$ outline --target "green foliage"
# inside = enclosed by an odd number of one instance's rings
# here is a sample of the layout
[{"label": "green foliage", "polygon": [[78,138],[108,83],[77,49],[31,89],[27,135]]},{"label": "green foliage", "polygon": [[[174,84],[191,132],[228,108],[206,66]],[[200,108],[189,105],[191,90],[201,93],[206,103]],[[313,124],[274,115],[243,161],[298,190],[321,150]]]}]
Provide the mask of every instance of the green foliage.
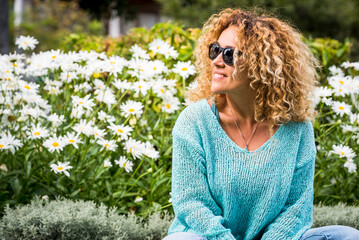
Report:
[{"label": "green foliage", "polygon": [[[109,239],[154,240],[159,240],[167,235],[167,231],[173,219],[173,215],[163,212],[156,212],[145,218],[138,217],[133,214],[118,215],[115,208],[108,209],[103,205],[97,205],[91,201],[74,201],[63,199],[59,199],[52,201],[47,201],[36,198],[28,205],[20,206],[15,209],[5,208],[5,214],[0,221],[0,239],[4,239],[8,240],[19,239],[25,240],[46,239],[56,240],[63,239]],[[353,227],[359,229],[359,208],[351,207],[344,204],[340,204],[334,207],[314,206],[313,217],[313,227],[318,227],[338,224]]]},{"label": "green foliage", "polygon": [[311,34],[317,37],[330,37],[343,40],[347,36],[357,37],[359,32],[359,3],[355,0],[303,0],[299,1],[285,0],[174,0],[170,1],[164,0],[156,0],[162,4],[162,13],[184,24],[188,27],[201,27],[206,20],[213,14],[217,13],[222,9],[230,7],[234,8],[238,7],[245,10],[249,9],[253,9],[257,7],[264,9],[268,12],[274,12],[281,17],[293,23],[303,32],[307,34]]},{"label": "green foliage", "polygon": [[145,28],[135,28],[130,30],[129,33],[116,39],[110,37],[96,36],[89,36],[82,34],[71,34],[65,37],[61,45],[61,49],[68,51],[93,50],[99,52],[106,52],[107,55],[119,55],[125,57],[131,56],[129,50],[135,43],[142,47],[151,42],[155,39],[159,38],[168,42],[169,44],[177,49],[179,53],[178,59],[181,61],[193,60],[192,54],[196,41],[198,38],[200,33],[200,29],[190,29],[184,30],[182,26],[168,22],[166,23],[158,23],[149,30]]},{"label": "green foliage", "polygon": [[[13,18],[11,24],[11,32],[13,38],[22,35],[30,35],[35,37],[41,44],[37,50],[43,50],[56,49],[63,40],[63,37],[72,33],[104,34],[102,23],[97,20],[91,20],[88,14],[79,8],[78,4],[74,1],[46,0],[45,1],[35,0],[31,8],[25,8],[25,14],[24,12],[22,23],[17,27],[13,25]],[[16,42],[12,38],[11,43]]]},{"label": "green foliage", "polygon": [[155,213],[149,216],[145,220],[132,214],[119,215],[115,208],[108,209],[103,205],[97,205],[91,201],[78,201],[74,202],[66,199],[51,201],[42,200],[37,198],[32,201],[29,205],[20,206],[15,209],[5,208],[5,214],[0,221],[0,239],[12,240],[19,239],[25,240],[36,239],[50,240],[71,239],[89,239],[93,240],[97,239],[140,240],[160,240],[165,236],[170,224],[172,216],[166,213]]},{"label": "green foliage", "polygon": [[313,213],[313,227],[319,227],[331,225],[340,225],[349,226],[354,228],[359,229],[359,207],[354,207],[341,203],[337,205],[333,206],[321,206],[323,205],[314,206]]},{"label": "green foliage", "polygon": [[345,39],[344,43],[339,42],[338,40],[327,38],[314,38],[310,37],[308,38],[303,38],[304,41],[308,46],[314,54],[320,61],[322,67],[322,71],[320,76],[321,78],[322,84],[327,83],[326,79],[329,73],[329,67],[333,66],[337,66],[344,62],[348,60],[349,55],[351,48],[351,44],[348,38]]}]

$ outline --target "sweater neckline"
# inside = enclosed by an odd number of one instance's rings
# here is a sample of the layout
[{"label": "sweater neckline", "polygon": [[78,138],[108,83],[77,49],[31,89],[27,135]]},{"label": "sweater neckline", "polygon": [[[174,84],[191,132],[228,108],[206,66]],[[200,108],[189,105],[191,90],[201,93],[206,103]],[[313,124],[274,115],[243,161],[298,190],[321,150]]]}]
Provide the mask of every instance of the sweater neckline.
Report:
[{"label": "sweater neckline", "polygon": [[242,152],[249,153],[255,153],[263,150],[266,146],[274,141],[274,138],[278,139],[278,137],[283,128],[283,125],[280,125],[276,132],[275,132],[271,138],[270,138],[258,148],[252,151],[249,151],[243,148],[238,145],[229,137],[220,124],[216,116],[213,112],[207,101],[207,99],[204,99],[202,100],[206,106],[206,111],[207,111],[211,112],[208,114],[210,115],[212,120],[214,120],[216,127],[218,128],[221,135],[224,139],[236,149],[237,149]]}]

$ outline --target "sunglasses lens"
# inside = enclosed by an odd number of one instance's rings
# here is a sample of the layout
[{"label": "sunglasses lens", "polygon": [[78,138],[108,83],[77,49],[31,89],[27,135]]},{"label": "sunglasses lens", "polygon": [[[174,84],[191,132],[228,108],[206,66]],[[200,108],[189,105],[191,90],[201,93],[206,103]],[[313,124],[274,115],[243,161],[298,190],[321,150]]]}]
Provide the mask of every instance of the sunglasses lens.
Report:
[{"label": "sunglasses lens", "polygon": [[225,48],[227,49],[224,49],[223,54],[223,61],[228,65],[233,65],[233,58],[234,50],[229,48]]},{"label": "sunglasses lens", "polygon": [[209,57],[212,61],[213,60],[219,55],[220,51],[220,46],[216,44],[211,44],[209,48]]}]

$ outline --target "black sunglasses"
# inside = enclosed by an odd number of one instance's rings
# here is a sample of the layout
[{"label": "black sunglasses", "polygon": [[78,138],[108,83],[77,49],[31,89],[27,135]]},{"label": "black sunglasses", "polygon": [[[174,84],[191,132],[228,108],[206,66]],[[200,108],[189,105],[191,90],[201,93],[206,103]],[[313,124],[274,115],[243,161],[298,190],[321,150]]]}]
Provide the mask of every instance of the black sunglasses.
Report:
[{"label": "black sunglasses", "polygon": [[[223,60],[224,63],[231,66],[234,64],[233,59],[234,49],[230,47],[223,48],[217,43],[211,43],[209,46],[209,59],[213,60],[222,52],[223,52],[222,56]],[[238,51],[237,54],[239,55],[243,54],[242,53]]]}]

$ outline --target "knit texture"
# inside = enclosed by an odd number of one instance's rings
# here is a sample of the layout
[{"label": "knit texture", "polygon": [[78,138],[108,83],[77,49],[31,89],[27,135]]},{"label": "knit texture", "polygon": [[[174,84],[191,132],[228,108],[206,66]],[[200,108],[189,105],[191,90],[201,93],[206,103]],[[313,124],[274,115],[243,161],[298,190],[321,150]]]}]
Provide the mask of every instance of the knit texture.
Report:
[{"label": "knit texture", "polygon": [[235,144],[222,129],[216,117],[205,99],[187,107],[179,116],[173,129],[172,197],[175,218],[169,230],[169,234],[176,232],[190,232],[202,235],[209,240],[226,239],[249,240],[256,239],[269,240],[286,239],[294,240],[299,239],[312,226],[313,202],[313,185],[316,149],[312,124],[308,121],[304,122],[292,122],[280,126],[276,133],[256,151],[248,151]]}]

